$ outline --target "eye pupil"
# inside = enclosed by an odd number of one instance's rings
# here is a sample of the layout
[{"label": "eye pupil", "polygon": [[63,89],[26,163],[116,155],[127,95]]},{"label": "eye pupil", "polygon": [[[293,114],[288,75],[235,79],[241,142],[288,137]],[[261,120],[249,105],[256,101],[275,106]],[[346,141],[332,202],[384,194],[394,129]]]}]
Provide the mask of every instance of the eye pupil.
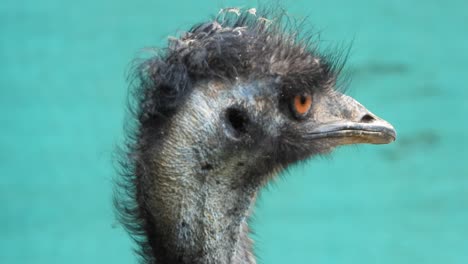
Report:
[{"label": "eye pupil", "polygon": [[303,94],[300,98],[300,103],[303,105],[306,103],[307,99]]}]

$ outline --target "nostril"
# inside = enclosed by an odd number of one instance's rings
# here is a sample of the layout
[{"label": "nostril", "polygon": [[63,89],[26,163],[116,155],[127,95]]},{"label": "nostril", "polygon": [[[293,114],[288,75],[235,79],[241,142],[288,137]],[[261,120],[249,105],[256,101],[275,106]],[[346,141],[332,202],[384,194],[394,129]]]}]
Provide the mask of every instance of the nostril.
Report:
[{"label": "nostril", "polygon": [[246,113],[243,111],[237,108],[231,107],[226,110],[226,118],[228,123],[234,131],[235,132],[235,136],[239,136],[247,131],[247,125],[249,120]]},{"label": "nostril", "polygon": [[372,115],[368,114],[364,115],[361,119],[360,122],[365,123],[370,123],[376,120]]}]

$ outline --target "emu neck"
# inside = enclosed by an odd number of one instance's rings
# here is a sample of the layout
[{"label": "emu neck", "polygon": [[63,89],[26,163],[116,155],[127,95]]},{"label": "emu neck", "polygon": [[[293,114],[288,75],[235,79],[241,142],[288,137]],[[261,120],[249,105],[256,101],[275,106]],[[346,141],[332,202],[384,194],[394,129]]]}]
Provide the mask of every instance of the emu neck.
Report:
[{"label": "emu neck", "polygon": [[179,140],[170,145],[170,150],[163,146],[160,157],[155,165],[156,169],[151,190],[148,196],[151,215],[155,231],[150,240],[157,263],[255,263],[251,250],[251,241],[248,237],[247,219],[251,208],[254,203],[256,194],[259,184],[248,181],[248,177],[239,165],[238,156],[232,162],[219,162],[204,155],[204,149],[181,147],[190,145]]}]

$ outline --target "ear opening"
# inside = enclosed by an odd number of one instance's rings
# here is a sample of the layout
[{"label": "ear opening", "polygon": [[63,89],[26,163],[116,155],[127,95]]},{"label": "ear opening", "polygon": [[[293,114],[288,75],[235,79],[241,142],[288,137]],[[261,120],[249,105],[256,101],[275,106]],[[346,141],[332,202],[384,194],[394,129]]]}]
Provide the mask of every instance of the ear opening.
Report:
[{"label": "ear opening", "polygon": [[237,138],[246,133],[247,132],[247,128],[249,121],[249,119],[246,112],[236,107],[231,107],[226,110],[226,122],[231,131],[233,136]]}]

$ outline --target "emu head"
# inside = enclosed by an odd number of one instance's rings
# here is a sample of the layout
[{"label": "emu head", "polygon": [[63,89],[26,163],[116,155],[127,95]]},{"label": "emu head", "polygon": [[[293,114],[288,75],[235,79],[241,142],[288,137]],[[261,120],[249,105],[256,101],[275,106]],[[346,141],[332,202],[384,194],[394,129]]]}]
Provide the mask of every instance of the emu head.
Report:
[{"label": "emu head", "polygon": [[[305,40],[298,39],[298,32],[287,32],[279,25],[271,25],[266,21],[250,18],[248,13],[226,25],[214,21],[196,26],[179,39],[172,39],[167,54],[148,61],[141,66],[142,92],[140,113],[142,146],[148,151],[161,151],[162,145],[169,146],[168,153],[159,152],[161,156],[188,153],[189,147],[197,153],[197,163],[190,154],[180,160],[188,162],[180,165],[199,166],[203,169],[209,170],[221,167],[233,169],[240,166],[256,175],[267,175],[292,163],[319,154],[327,153],[339,145],[363,143],[384,144],[395,140],[395,131],[390,124],[373,114],[351,97],[342,94],[336,90],[336,82],[343,63],[332,56],[323,56]],[[167,143],[161,144],[156,143],[163,139]],[[152,144],[159,145],[157,149]]]},{"label": "emu head", "polygon": [[120,204],[128,227],[142,244],[142,254],[151,261],[156,255],[160,259],[186,258],[187,263],[201,252],[226,248],[226,253],[235,243],[237,235],[218,235],[223,230],[231,230],[233,234],[239,231],[239,224],[244,222],[257,190],[273,175],[290,164],[318,154],[325,154],[340,145],[362,143],[385,144],[395,140],[395,131],[391,125],[373,114],[355,100],[337,91],[337,79],[343,63],[334,56],[322,56],[312,41],[299,37],[299,33],[246,12],[235,19],[220,20],[198,25],[180,38],[172,39],[168,48],[159,56],[149,59],[139,66],[137,71],[138,87],[135,91],[137,102],[137,127],[130,145],[127,164],[130,171],[127,191],[136,205]]}]

